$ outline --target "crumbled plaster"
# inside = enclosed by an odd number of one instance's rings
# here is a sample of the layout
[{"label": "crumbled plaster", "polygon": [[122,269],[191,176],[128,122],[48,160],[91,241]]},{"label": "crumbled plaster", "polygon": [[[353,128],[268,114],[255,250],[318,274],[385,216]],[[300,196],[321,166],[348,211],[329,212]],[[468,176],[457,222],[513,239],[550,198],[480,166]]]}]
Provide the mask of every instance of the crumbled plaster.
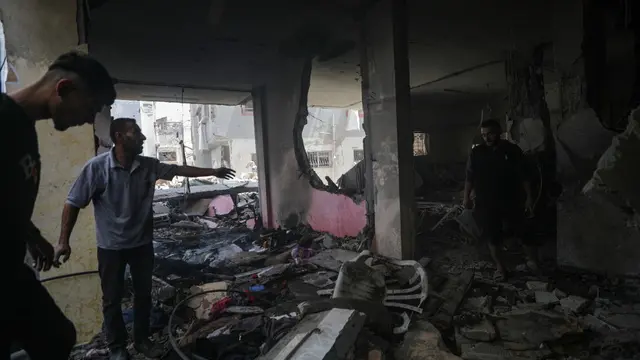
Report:
[{"label": "crumbled plaster", "polygon": [[584,188],[582,194],[575,196],[568,196],[559,203],[558,242],[558,262],[562,265],[621,275],[640,275],[640,249],[637,245],[640,241],[640,231],[636,225],[640,208],[640,169],[637,165],[637,159],[640,154],[640,111],[636,110],[629,118],[629,123],[625,132],[614,137],[611,146],[601,157],[592,178]]}]

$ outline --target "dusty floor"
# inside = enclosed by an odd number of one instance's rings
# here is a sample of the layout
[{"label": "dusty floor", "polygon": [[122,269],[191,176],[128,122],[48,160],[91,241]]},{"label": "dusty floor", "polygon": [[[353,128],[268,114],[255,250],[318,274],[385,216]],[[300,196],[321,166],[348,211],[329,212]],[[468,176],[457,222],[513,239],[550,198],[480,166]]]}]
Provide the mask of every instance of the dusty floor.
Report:
[{"label": "dusty floor", "polygon": [[418,254],[429,258],[430,299],[427,303],[424,318],[438,327],[449,350],[465,359],[640,359],[640,282],[636,279],[622,278],[555,268],[555,240],[552,234],[538,233],[541,259],[541,273],[534,274],[524,269],[524,257],[520,245],[512,239],[505,240],[504,260],[511,275],[506,281],[499,283],[493,281],[494,267],[486,246],[462,235],[455,221],[446,222],[434,231],[429,230],[442,218],[442,213],[426,215],[418,236]]}]

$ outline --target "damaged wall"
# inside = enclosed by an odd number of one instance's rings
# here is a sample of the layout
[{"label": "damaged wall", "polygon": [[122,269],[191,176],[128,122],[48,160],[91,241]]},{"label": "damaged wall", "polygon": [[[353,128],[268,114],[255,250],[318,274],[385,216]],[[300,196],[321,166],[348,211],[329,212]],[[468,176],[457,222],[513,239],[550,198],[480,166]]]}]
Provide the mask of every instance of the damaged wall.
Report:
[{"label": "damaged wall", "polygon": [[268,162],[266,171],[269,178],[270,198],[269,211],[263,211],[263,216],[267,215],[263,220],[266,226],[276,227],[281,226],[294,226],[301,223],[308,224],[318,231],[326,231],[338,236],[355,236],[363,229],[366,223],[364,202],[357,204],[351,199],[342,195],[333,194],[313,188],[306,177],[301,176],[294,148],[293,131],[299,106],[302,80],[304,73],[304,59],[287,58],[281,60],[271,73],[272,77],[264,86],[264,90],[253,94],[263,94],[263,101],[256,101],[265,107],[261,110],[264,115],[263,126],[256,126],[257,137],[266,137]]},{"label": "damaged wall", "polygon": [[[632,18],[630,11],[633,7],[616,10],[612,9],[620,4],[587,0],[583,4],[608,7],[606,11],[584,11],[581,1],[574,0],[570,2],[557,2],[554,6],[554,63],[559,79],[554,85],[547,85],[547,96],[551,111],[556,143],[558,177],[565,190],[558,203],[557,254],[559,265],[618,275],[640,275],[640,251],[637,246],[640,236],[637,224],[638,168],[634,164],[640,151],[637,127],[637,117],[633,116],[625,133],[613,138],[615,133],[605,128],[603,121],[609,128],[625,122],[616,120],[628,102],[620,103],[620,99],[627,98],[633,86],[630,82],[637,77],[628,67],[635,67],[635,57],[628,52],[633,48],[632,22],[626,28],[615,25],[610,21],[617,10]],[[579,46],[584,39],[584,54]],[[587,187],[581,188],[593,176]],[[601,118],[593,108],[606,117]],[[605,50],[597,50],[599,46],[605,46]],[[617,88],[612,94],[610,88]],[[583,36],[583,28],[588,30]]]},{"label": "damaged wall", "polygon": [[640,182],[640,169],[637,165],[637,159],[640,152],[640,111],[636,110],[631,116],[627,130],[614,138],[610,147],[600,159],[593,177],[580,195],[568,197],[559,206],[560,221],[558,231],[558,260],[561,265],[583,268],[605,273],[624,275],[640,275],[640,217],[637,213],[640,209],[640,192],[637,187]]},{"label": "damaged wall", "polygon": [[[45,0],[1,0],[0,4],[1,14],[5,32],[8,57],[7,61],[17,72],[19,84],[8,84],[8,93],[35,82],[46,72],[47,68],[61,53],[74,49],[77,45],[76,20],[76,0],[49,1]],[[42,164],[41,182],[33,220],[50,242],[55,242],[59,235],[60,215],[69,187],[85,162],[94,155],[93,127],[89,126],[70,129],[64,133],[55,131],[50,121],[38,121],[37,128]],[[99,283],[94,278],[80,277],[51,282],[48,288],[58,304],[76,325],[80,342],[89,340],[99,329],[101,324]],[[73,254],[69,262],[60,269],[41,274],[43,278],[51,276],[97,269],[95,234],[92,210],[84,210],[79,217],[72,238]]]},{"label": "damaged wall", "polygon": [[412,94],[411,120],[414,131],[421,131],[427,133],[429,137],[428,155],[416,157],[414,163],[416,170],[422,177],[427,186],[441,186],[444,179],[456,181],[464,181],[464,166],[474,140],[479,134],[479,125],[484,111],[484,120],[492,117],[504,119],[506,103],[496,96],[488,96],[482,97],[457,94]]}]

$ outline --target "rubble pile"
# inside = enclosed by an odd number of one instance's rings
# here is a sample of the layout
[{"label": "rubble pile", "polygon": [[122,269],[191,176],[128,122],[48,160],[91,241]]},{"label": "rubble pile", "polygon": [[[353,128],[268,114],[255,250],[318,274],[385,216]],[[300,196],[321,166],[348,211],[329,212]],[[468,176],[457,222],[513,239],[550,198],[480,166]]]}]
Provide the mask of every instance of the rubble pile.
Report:
[{"label": "rubble pile", "polygon": [[[368,359],[375,355],[381,359],[390,354],[406,333],[412,320],[422,312],[421,306],[427,297],[427,277],[421,265],[415,261],[399,262],[375,256],[364,250],[367,243],[365,235],[355,238],[339,238],[315,231],[305,226],[288,229],[267,230],[247,227],[247,221],[256,215],[257,197],[247,195],[237,197],[231,212],[216,211],[211,217],[211,204],[185,206],[173,203],[156,204],[154,239],[155,258],[152,324],[154,342],[164,347],[167,359],[249,359],[298,358],[311,351],[320,358],[349,358]],[[100,333],[90,343],[75,348],[72,359],[107,359],[109,352]],[[123,304],[123,317],[130,331],[133,322],[132,295],[130,290]],[[130,346],[134,358],[144,358]]]},{"label": "rubble pile", "polygon": [[463,359],[636,359],[640,349],[640,306],[637,302],[638,282],[632,279],[627,281],[607,279],[590,274],[563,273],[557,270],[549,277],[519,274],[508,282],[497,283],[489,279],[493,269],[490,264],[482,261],[468,264],[462,273],[449,274],[431,266],[427,269],[430,281],[429,298],[425,306],[425,318],[438,329],[429,329],[449,336],[447,344]]}]

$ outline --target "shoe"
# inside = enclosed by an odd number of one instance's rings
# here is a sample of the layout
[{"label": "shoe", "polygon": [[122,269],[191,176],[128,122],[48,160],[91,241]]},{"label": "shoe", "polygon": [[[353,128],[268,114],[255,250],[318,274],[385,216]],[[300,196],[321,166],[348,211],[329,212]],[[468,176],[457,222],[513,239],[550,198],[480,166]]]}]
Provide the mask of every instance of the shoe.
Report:
[{"label": "shoe", "polygon": [[164,353],[163,349],[156,347],[150,340],[145,340],[145,341],[134,344],[134,348],[137,352],[142,353],[145,357],[153,359],[160,358]]},{"label": "shoe", "polygon": [[119,348],[115,349],[112,349],[110,353],[109,360],[129,360],[130,356],[126,349],[127,348]]}]

